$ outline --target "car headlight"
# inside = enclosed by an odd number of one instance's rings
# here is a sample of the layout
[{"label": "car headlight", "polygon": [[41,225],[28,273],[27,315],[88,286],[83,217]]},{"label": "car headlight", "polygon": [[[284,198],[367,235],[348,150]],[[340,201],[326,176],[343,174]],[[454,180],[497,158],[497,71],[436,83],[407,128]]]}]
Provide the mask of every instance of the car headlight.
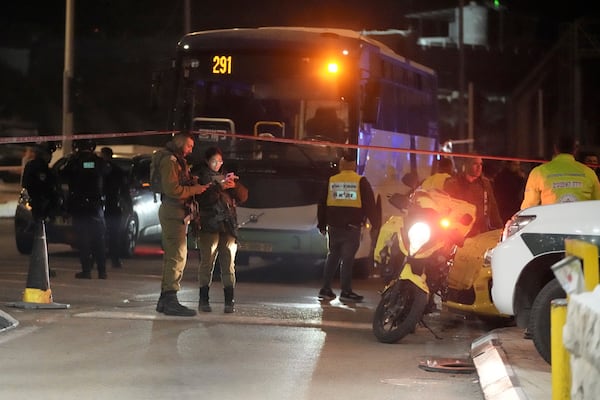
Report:
[{"label": "car headlight", "polygon": [[429,225],[422,222],[418,222],[412,225],[408,231],[408,237],[410,245],[409,251],[410,255],[414,255],[420,248],[430,240],[431,235],[431,231]]},{"label": "car headlight", "polygon": [[537,217],[533,215],[516,215],[507,222],[504,228],[501,241],[503,241],[507,239],[511,236],[518,232],[531,222]]}]

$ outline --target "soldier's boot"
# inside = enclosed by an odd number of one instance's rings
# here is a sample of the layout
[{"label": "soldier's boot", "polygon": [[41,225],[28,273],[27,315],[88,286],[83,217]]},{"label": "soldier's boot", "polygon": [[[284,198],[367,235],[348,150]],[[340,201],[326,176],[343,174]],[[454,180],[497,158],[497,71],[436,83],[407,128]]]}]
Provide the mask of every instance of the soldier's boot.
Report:
[{"label": "soldier's boot", "polygon": [[167,292],[161,293],[161,297],[158,302],[156,310],[170,316],[183,316],[190,317],[196,315],[196,311],[188,308],[179,303],[176,291],[165,291]]},{"label": "soldier's boot", "polygon": [[225,287],[224,290],[224,312],[227,313],[233,313],[235,312],[234,303],[234,288],[232,287]]},{"label": "soldier's boot", "polygon": [[164,312],[164,304],[165,292],[161,292],[161,293],[156,306],[156,311],[162,313]]},{"label": "soldier's boot", "polygon": [[213,310],[212,309],[209,302],[209,287],[207,286],[202,286],[199,290],[199,301],[198,310],[204,312],[210,312]]}]

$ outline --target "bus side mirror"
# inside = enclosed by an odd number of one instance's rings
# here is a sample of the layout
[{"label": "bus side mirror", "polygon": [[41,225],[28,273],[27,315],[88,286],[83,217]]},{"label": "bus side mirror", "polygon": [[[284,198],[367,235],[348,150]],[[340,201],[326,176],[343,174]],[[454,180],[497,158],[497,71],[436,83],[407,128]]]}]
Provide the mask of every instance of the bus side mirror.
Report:
[{"label": "bus side mirror", "polygon": [[363,112],[363,122],[373,124],[377,122],[379,114],[380,104],[380,90],[379,83],[370,79],[365,85],[364,89]]}]

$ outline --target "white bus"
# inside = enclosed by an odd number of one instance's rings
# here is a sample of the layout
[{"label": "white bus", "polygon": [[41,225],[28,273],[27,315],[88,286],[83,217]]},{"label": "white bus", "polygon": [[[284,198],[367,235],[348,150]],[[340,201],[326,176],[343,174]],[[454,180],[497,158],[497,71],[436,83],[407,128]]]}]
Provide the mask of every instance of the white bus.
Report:
[{"label": "white bus", "polygon": [[[241,225],[239,263],[250,255],[280,257],[307,263],[326,256],[326,242],[317,229],[316,208],[318,197],[329,176],[337,172],[337,162],[342,150],[356,152],[358,172],[367,176],[383,206],[383,216],[387,216],[385,197],[394,192],[408,190],[399,179],[408,172],[416,173],[422,179],[430,174],[433,156],[410,153],[410,149],[436,151],[438,147],[437,105],[436,101],[437,77],[433,70],[400,56],[383,44],[354,31],[339,29],[296,27],[266,27],[204,31],[187,34],[178,42],[169,97],[169,130],[191,130],[199,139],[196,157],[211,143],[219,145],[224,152],[225,168],[235,171],[249,188],[249,201],[238,208],[238,220]],[[368,273],[371,266],[369,240],[365,240],[357,258],[358,272]],[[217,135],[224,132],[244,136],[236,137]],[[403,151],[387,151],[373,146],[399,149]],[[261,139],[274,138],[270,141],[247,139],[248,135]]]}]

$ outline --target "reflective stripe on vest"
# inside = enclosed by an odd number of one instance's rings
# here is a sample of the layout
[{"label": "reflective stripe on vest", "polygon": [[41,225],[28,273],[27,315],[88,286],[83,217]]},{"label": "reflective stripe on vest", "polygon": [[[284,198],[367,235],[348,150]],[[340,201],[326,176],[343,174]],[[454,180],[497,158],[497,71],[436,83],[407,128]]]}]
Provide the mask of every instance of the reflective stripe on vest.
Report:
[{"label": "reflective stripe on vest", "polygon": [[353,171],[343,171],[338,174],[330,177],[328,187],[327,206],[342,207],[347,207],[362,208],[362,203],[360,193],[360,182],[361,176]]}]

